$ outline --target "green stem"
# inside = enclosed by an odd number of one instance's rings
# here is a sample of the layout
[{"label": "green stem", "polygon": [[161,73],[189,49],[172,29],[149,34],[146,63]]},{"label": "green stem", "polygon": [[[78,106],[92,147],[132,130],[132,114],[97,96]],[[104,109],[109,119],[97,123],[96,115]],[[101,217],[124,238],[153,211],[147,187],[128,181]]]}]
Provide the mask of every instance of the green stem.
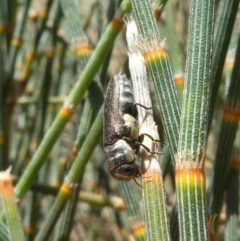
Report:
[{"label": "green stem", "polygon": [[210,103],[209,116],[209,129],[213,117],[214,109],[218,91],[219,90],[219,86],[221,82],[221,78],[222,72],[226,57],[227,52],[231,37],[231,34],[233,29],[234,23],[238,9],[239,0],[222,0],[219,7],[217,18],[217,23],[215,29],[215,33],[213,55],[213,59],[212,74],[213,72],[212,81],[213,79],[212,87]]},{"label": "green stem", "polygon": [[211,78],[211,58],[213,33],[214,13],[214,0],[205,1],[199,0],[192,0],[190,8],[190,21],[188,34],[187,59],[185,74],[185,80],[183,102],[181,122],[178,149],[178,153],[176,161],[176,181],[177,199],[179,215],[179,220],[180,240],[184,241],[193,240],[209,240],[207,228],[206,195],[206,179],[204,169],[205,154],[207,135],[208,111],[209,105]]},{"label": "green stem", "polygon": [[224,192],[223,191],[226,185],[227,181],[228,173],[230,168],[230,164],[234,141],[236,137],[239,124],[239,117],[240,95],[240,33],[239,35],[238,46],[236,51],[234,67],[233,68],[229,87],[222,118],[219,134],[219,141],[215,157],[215,161],[213,178],[211,186],[211,190],[209,206],[209,210],[210,214],[219,213],[221,209],[223,197]]},{"label": "green stem", "polygon": [[55,226],[56,222],[64,208],[67,202],[72,195],[74,187],[82,176],[86,165],[94,149],[97,144],[102,133],[103,119],[103,106],[102,106],[90,130],[76,159],[68,173],[64,183],[61,188],[49,213],[47,218],[43,224],[39,232],[36,237],[35,241],[42,241],[47,239],[50,235],[54,226]]},{"label": "green stem", "polygon": [[[96,49],[91,56],[88,63],[86,67],[83,71],[81,75],[76,84],[70,93],[64,105],[68,110],[73,111],[78,104],[87,89],[90,85],[93,79],[103,60],[107,53],[111,48],[114,40],[120,31],[122,24],[118,25],[112,20],[105,32],[98,45]],[[26,192],[29,188],[37,174],[39,170],[45,161],[47,156],[52,148],[53,145],[59,136],[64,127],[69,120],[70,116],[64,116],[61,111],[60,111],[45,136],[39,147],[35,153],[29,165],[21,178],[15,188],[16,195],[20,200],[24,196]]]},{"label": "green stem", "polygon": [[0,172],[0,196],[1,206],[5,216],[7,223],[8,230],[9,232],[10,240],[19,241],[23,241],[25,240],[24,236],[23,229],[17,205],[16,206],[15,197],[13,191],[12,179],[10,174],[10,170],[8,170],[4,172]]},{"label": "green stem", "polygon": [[141,1],[143,0],[131,0],[132,5],[134,14],[140,33],[143,38],[143,42],[142,46],[144,53],[145,63],[149,72],[151,78],[153,82],[157,97],[160,108],[161,115],[165,132],[170,145],[170,149],[173,160],[177,151],[178,136],[179,132],[180,114],[180,109],[177,94],[171,69],[168,57],[163,43],[158,30],[157,24],[152,11],[149,0]]}]

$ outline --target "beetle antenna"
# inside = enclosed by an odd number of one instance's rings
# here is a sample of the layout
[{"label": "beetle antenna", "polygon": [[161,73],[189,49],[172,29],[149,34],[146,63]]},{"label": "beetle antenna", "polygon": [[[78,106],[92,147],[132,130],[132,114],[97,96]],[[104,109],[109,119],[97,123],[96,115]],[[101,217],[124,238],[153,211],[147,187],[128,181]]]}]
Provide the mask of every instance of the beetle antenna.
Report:
[{"label": "beetle antenna", "polygon": [[137,105],[147,110],[153,109],[156,108],[160,108],[157,106],[147,107],[139,103],[135,103],[134,105],[137,106]]}]

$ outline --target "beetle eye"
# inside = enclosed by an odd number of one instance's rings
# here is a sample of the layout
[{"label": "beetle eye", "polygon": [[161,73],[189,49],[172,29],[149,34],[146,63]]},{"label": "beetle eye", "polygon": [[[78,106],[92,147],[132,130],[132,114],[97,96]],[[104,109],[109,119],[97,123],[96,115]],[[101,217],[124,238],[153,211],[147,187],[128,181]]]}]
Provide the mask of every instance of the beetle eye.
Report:
[{"label": "beetle eye", "polygon": [[136,164],[130,163],[132,164],[127,164],[120,166],[117,168],[112,172],[111,171],[112,176],[119,180],[126,181],[127,181],[139,176],[140,172],[140,167]]},{"label": "beetle eye", "polygon": [[123,166],[125,167],[121,168],[121,172],[126,175],[133,175],[134,173],[138,172],[138,168],[134,167],[136,166],[129,165],[125,165]]}]

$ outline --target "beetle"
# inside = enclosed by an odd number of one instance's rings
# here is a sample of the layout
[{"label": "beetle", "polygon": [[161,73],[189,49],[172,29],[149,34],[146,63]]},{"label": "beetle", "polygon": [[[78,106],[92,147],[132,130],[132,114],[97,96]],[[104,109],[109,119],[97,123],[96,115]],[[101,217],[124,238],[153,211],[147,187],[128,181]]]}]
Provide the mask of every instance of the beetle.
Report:
[{"label": "beetle", "polygon": [[112,176],[118,180],[127,181],[139,176],[140,176],[140,167],[135,162],[135,156],[139,149],[138,141],[139,129],[137,118],[138,114],[136,106],[134,103],[134,99],[132,87],[125,74],[120,73],[120,74],[114,76],[110,81],[107,89],[105,102],[104,115],[104,122],[103,131],[104,141],[103,141],[106,160],[106,167]]},{"label": "beetle", "polygon": [[[152,140],[153,138],[147,134],[143,134],[139,136],[139,125],[137,120],[138,114],[136,104],[135,105],[132,86],[125,74],[121,73],[114,76],[110,81],[107,89],[104,110],[103,139],[104,151],[106,159],[106,168],[114,178],[123,181],[127,181],[141,176],[141,171],[140,166],[135,163],[136,155],[138,152],[141,144],[148,152],[159,154],[155,152],[151,152],[148,147],[145,146],[141,143],[144,135],[148,135]],[[148,108],[138,104],[146,109],[150,109]]]}]

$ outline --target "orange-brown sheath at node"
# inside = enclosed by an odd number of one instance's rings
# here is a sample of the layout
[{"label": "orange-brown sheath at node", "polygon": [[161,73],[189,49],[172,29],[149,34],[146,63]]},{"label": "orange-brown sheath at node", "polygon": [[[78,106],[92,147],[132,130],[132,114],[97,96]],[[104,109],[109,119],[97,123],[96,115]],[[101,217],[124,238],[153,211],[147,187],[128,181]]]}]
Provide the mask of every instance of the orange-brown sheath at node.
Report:
[{"label": "orange-brown sheath at node", "polygon": [[16,37],[12,39],[11,44],[13,46],[19,48],[22,44],[22,40],[19,38]]},{"label": "orange-brown sheath at node", "polygon": [[238,123],[240,120],[240,109],[239,107],[237,108],[232,109],[230,108],[225,108],[223,112],[223,120],[227,121],[225,122],[230,122],[234,124],[238,124]]},{"label": "orange-brown sheath at node", "polygon": [[182,169],[180,170],[176,170],[176,185],[183,184],[181,185],[198,184],[202,184],[200,185],[201,187],[203,183],[205,186],[206,180],[205,174],[204,170],[200,169]]},{"label": "orange-brown sheath at node", "polygon": [[233,61],[227,61],[225,65],[225,68],[228,69],[232,69],[233,67]]},{"label": "orange-brown sheath at node", "polygon": [[7,32],[7,26],[3,24],[0,24],[0,33],[4,33]]},{"label": "orange-brown sheath at node", "polygon": [[13,196],[13,189],[11,177],[9,175],[9,179],[0,180],[0,192],[3,197],[12,196]]},{"label": "orange-brown sheath at node", "polygon": [[160,172],[159,171],[149,170],[148,169],[147,173],[142,173],[142,184],[150,183],[155,182],[155,183],[157,182],[161,183],[160,182],[162,183],[162,176]]},{"label": "orange-brown sheath at node", "polygon": [[146,233],[145,225],[143,224],[132,228],[131,229],[132,234],[136,237],[143,237],[147,234]]},{"label": "orange-brown sheath at node", "polygon": [[24,232],[29,235],[29,234],[33,234],[35,231],[35,230],[32,226],[28,226],[24,228]]},{"label": "orange-brown sheath at node", "polygon": [[174,77],[174,81],[176,86],[183,86],[184,82],[184,76],[183,75],[179,75]]},{"label": "orange-brown sheath at node", "polygon": [[70,118],[72,116],[73,112],[73,111],[64,107],[63,106],[60,110],[61,115],[63,115],[65,117]]},{"label": "orange-brown sheath at node", "polygon": [[161,18],[162,12],[160,9],[156,9],[155,11],[154,9],[154,15],[157,21]]},{"label": "orange-brown sheath at node", "polygon": [[231,167],[232,168],[238,170],[240,170],[240,160],[236,161],[238,160],[234,161],[232,161],[230,165]]},{"label": "orange-brown sheath at node", "polygon": [[167,56],[167,52],[165,48],[155,48],[155,49],[148,51],[144,54],[144,59],[145,57],[146,64],[150,64],[153,60],[154,61],[166,58]]},{"label": "orange-brown sheath at node", "polygon": [[71,162],[74,162],[77,156],[78,152],[78,148],[75,146],[74,146],[72,151],[71,154]]},{"label": "orange-brown sheath at node", "polygon": [[0,144],[3,144],[4,142],[4,137],[0,135]]},{"label": "orange-brown sheath at node", "polygon": [[90,55],[92,52],[91,48],[88,46],[82,46],[80,47],[75,50],[75,54],[77,57],[86,56]]},{"label": "orange-brown sheath at node", "polygon": [[29,16],[30,20],[35,21],[39,18],[39,13],[34,11],[33,11],[29,13]]},{"label": "orange-brown sheath at node", "polygon": [[113,18],[111,22],[111,23],[113,26],[114,27],[118,29],[121,29],[124,23],[122,20],[115,18]]},{"label": "orange-brown sheath at node", "polygon": [[44,19],[45,17],[45,20],[48,16],[48,13],[50,12],[46,11],[42,11],[39,15],[40,17]]},{"label": "orange-brown sheath at node", "polygon": [[70,187],[65,184],[63,184],[60,189],[61,192],[69,196],[71,196],[73,194],[74,188]]},{"label": "orange-brown sheath at node", "polygon": [[120,202],[120,204],[118,206],[118,210],[121,210],[122,211],[126,209],[125,202],[124,204],[123,198]]},{"label": "orange-brown sheath at node", "polygon": [[12,27],[4,24],[0,24],[0,33],[11,33],[12,31]]},{"label": "orange-brown sheath at node", "polygon": [[28,53],[26,57],[27,61],[32,62],[33,62],[35,58],[35,54],[33,53],[29,53],[29,55]]},{"label": "orange-brown sheath at node", "polygon": [[19,84],[22,84],[26,83],[27,79],[28,80],[30,72],[29,74],[29,70],[27,71],[25,71],[27,72],[23,74],[19,80]]}]

